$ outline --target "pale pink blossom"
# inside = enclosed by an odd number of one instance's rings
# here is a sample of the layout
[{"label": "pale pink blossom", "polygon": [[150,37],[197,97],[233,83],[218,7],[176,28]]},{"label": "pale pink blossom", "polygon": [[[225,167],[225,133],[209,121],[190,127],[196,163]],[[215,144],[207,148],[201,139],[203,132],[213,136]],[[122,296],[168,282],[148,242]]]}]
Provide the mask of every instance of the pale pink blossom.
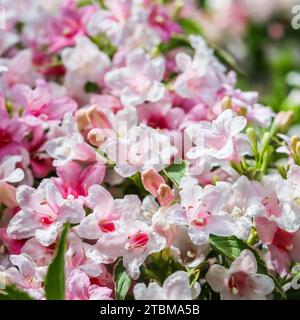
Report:
[{"label": "pale pink blossom", "polygon": [[43,80],[37,80],[35,89],[31,89],[28,85],[16,84],[11,89],[11,98],[16,107],[20,110],[23,110],[23,114],[27,119],[28,123],[32,125],[38,125],[42,122],[48,122],[61,120],[67,112],[74,112],[77,108],[77,103],[69,97],[55,97],[48,83]]},{"label": "pale pink blossom", "polygon": [[21,210],[13,217],[8,226],[7,232],[12,239],[26,239],[34,236],[42,245],[47,246],[51,245],[57,238],[58,233],[64,223],[79,223],[85,217],[85,213],[81,205],[75,200],[64,200],[52,181],[46,180],[36,189],[26,186],[22,186],[18,188],[16,198]]},{"label": "pale pink blossom", "polygon": [[127,107],[140,105],[146,101],[151,102],[156,102],[162,98],[165,92],[164,86],[161,82],[165,71],[165,62],[163,57],[160,57],[153,59],[142,49],[136,49],[127,56],[126,62],[126,66],[122,68],[114,69],[105,75],[105,81],[108,87],[112,89],[114,94],[119,95],[123,105]]},{"label": "pale pink blossom", "polygon": [[107,140],[107,142],[100,147],[116,165],[114,169],[117,173],[124,177],[128,177],[133,175],[137,172],[141,172],[152,167],[157,171],[159,171],[171,164],[171,158],[176,154],[176,148],[172,146],[169,137],[145,125],[141,124],[141,125],[132,127],[127,131],[122,134]]},{"label": "pale pink blossom", "polygon": [[10,281],[17,285],[20,289],[29,294],[32,298],[37,299],[44,299],[44,291],[42,285],[43,285],[44,277],[46,273],[46,267],[36,267],[33,261],[28,255],[24,254],[19,255],[11,255],[10,258],[11,262],[14,266],[8,268],[5,273]]},{"label": "pale pink blossom", "polygon": [[102,287],[95,284],[92,284],[88,276],[83,272],[75,268],[69,275],[66,280],[66,294],[68,300],[112,300],[111,296],[112,290],[106,287]]},{"label": "pale pink blossom", "polygon": [[136,219],[139,215],[141,206],[141,202],[136,195],[127,195],[122,199],[116,199],[114,200],[110,193],[100,185],[95,185],[90,187],[87,199],[87,205],[94,211],[84,218],[79,225],[74,228],[77,234],[84,239],[96,240],[107,233],[113,232],[117,229],[117,224],[122,224],[124,220],[127,221]]},{"label": "pale pink blossom", "polygon": [[75,47],[69,47],[64,49],[61,54],[62,56],[62,62],[66,69],[66,74],[64,78],[64,87],[66,88],[69,95],[80,100],[86,100],[86,94],[84,90],[85,83],[90,82],[100,84],[103,77],[104,73],[110,66],[110,60],[106,53],[100,51],[96,45],[88,37],[82,36],[76,37],[76,43]]},{"label": "pale pink blossom", "polygon": [[205,103],[211,105],[216,101],[216,96],[222,85],[225,80],[224,68],[216,59],[213,55],[212,50],[208,48],[204,40],[198,36],[190,36],[189,41],[190,39],[191,46],[195,49],[195,53],[193,59],[187,53],[181,52],[177,54],[176,59],[177,66],[182,73],[177,78],[174,84],[174,89],[178,95],[184,98],[198,98]]},{"label": "pale pink blossom", "polygon": [[200,285],[197,281],[191,289],[190,284],[189,277],[186,272],[182,271],[177,271],[168,277],[161,286],[155,282],[150,282],[147,288],[144,283],[139,283],[135,285],[134,290],[134,296],[136,300],[191,300],[196,298],[200,293]]},{"label": "pale pink blossom", "polygon": [[219,115],[218,118],[211,122],[207,121],[202,121],[197,124],[193,124],[187,127],[187,133],[196,145],[197,146],[191,148],[186,154],[189,159],[205,162],[210,161],[214,164],[224,160],[231,161],[238,161],[243,155],[251,153],[250,148],[250,144],[245,134],[241,133],[247,124],[247,120],[242,116],[235,116],[231,110],[226,110]]},{"label": "pale pink blossom", "polygon": [[268,247],[269,255],[270,260],[274,268],[280,275],[282,277],[286,276],[293,261],[298,262],[300,261],[300,229],[295,232],[288,232],[280,228],[275,221],[271,221],[265,217],[255,217],[255,224],[259,238]]},{"label": "pale pink blossom", "polygon": [[232,263],[229,269],[217,264],[211,266],[206,275],[206,279],[207,281],[214,291],[219,292],[222,300],[265,300],[270,293],[274,290],[275,286],[273,280],[267,275],[257,273],[257,264],[256,259],[252,252],[248,250],[244,250]]},{"label": "pale pink blossom", "polygon": [[182,192],[180,190],[181,204],[175,204],[169,208],[166,213],[169,223],[181,226],[188,226],[189,230],[188,231],[189,236],[193,243],[197,245],[201,245],[208,242],[209,236],[211,234],[222,236],[227,236],[234,235],[236,231],[237,223],[233,217],[222,210],[222,205],[227,196],[226,193],[219,193],[211,197],[204,198],[207,191],[198,184],[196,179],[188,178],[184,178],[181,184]]},{"label": "pale pink blossom", "polygon": [[92,164],[85,167],[80,166],[77,162],[72,161],[62,166],[57,168],[57,172],[58,178],[52,178],[56,186],[60,192],[62,196],[66,199],[74,197],[76,199],[84,200],[88,193],[90,187],[95,184],[101,184],[104,178],[105,172],[105,166],[99,163]]},{"label": "pale pink blossom", "polygon": [[79,132],[76,121],[69,112],[64,117],[63,121],[61,126],[53,126],[48,135],[48,141],[44,144],[43,148],[47,153],[50,157],[54,158],[53,165],[56,166],[60,166],[64,165],[70,161],[74,160],[88,162],[96,162],[97,157],[94,149],[88,144],[84,140],[83,136]]},{"label": "pale pink blossom", "polygon": [[51,52],[56,52],[66,47],[74,45],[78,36],[85,35],[86,31],[85,29],[85,25],[96,8],[92,6],[85,6],[82,8],[77,8],[75,1],[69,0],[62,6],[58,15],[58,16],[53,18],[50,24],[47,37],[50,45],[48,50]]}]

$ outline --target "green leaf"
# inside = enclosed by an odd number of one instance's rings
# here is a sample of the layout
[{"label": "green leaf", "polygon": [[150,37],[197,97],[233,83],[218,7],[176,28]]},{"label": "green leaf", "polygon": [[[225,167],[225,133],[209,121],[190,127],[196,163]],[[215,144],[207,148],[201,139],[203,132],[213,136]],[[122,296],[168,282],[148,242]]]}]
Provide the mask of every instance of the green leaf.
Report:
[{"label": "green leaf", "polygon": [[280,294],[282,298],[286,299],[286,295],[284,291],[279,283],[276,278],[269,273],[267,268],[265,264],[261,259],[256,251],[250,246],[243,241],[234,236],[228,237],[221,237],[210,234],[209,241],[213,249],[227,258],[232,261],[236,259],[240,255],[243,250],[247,249],[253,253],[257,261],[258,273],[266,274],[274,280],[275,286],[276,291]]},{"label": "green leaf", "polygon": [[174,164],[170,166],[166,169],[164,170],[169,179],[178,187],[179,187],[181,180],[187,172],[188,168],[188,163],[187,161],[183,161],[179,164]]},{"label": "green leaf", "polygon": [[203,34],[201,27],[196,21],[189,19],[179,19],[178,22],[182,29],[184,33],[188,34],[201,35]]},{"label": "green leaf", "polygon": [[131,279],[128,275],[125,268],[124,267],[121,258],[118,263],[116,265],[114,269],[114,273],[115,293],[115,299],[118,300],[124,300],[131,285]]},{"label": "green leaf", "polygon": [[300,289],[296,289],[298,290],[291,288],[293,289],[291,289],[286,292],[287,296],[287,299],[290,300],[300,300]]},{"label": "green leaf", "polygon": [[88,93],[95,93],[99,92],[99,89],[97,83],[91,82],[89,81],[85,83],[84,88],[85,92]]},{"label": "green leaf", "polygon": [[66,242],[69,225],[66,223],[62,232],[61,237],[56,250],[56,254],[52,262],[49,266],[47,274],[45,280],[45,293],[47,300],[65,300],[65,286],[64,257],[66,246]]},{"label": "green leaf", "polygon": [[241,67],[233,56],[228,52],[222,49],[216,47],[210,43],[209,45],[214,49],[214,53],[215,55],[220,61],[221,62],[226,65],[231,69],[232,69],[242,76],[245,76],[245,72],[243,71]]},{"label": "green leaf", "polygon": [[4,294],[0,294],[0,300],[33,300],[28,294],[18,289],[14,286],[7,286],[4,291],[6,293]]},{"label": "green leaf", "polygon": [[91,41],[95,43],[101,51],[105,52],[110,58],[112,58],[117,50],[115,46],[114,46],[106,35],[105,33],[99,33],[98,35],[90,37]]},{"label": "green leaf", "polygon": [[185,36],[181,35],[174,35],[169,41],[165,43],[161,43],[158,47],[159,51],[162,53],[166,53],[174,49],[181,48],[191,48],[189,41],[187,40]]}]

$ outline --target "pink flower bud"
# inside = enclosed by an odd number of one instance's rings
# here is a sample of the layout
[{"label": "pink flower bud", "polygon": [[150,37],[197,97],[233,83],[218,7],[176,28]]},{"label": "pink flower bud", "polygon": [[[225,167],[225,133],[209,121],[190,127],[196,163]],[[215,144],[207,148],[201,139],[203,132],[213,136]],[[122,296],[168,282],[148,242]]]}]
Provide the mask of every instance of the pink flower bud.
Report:
[{"label": "pink flower bud", "polygon": [[172,203],[174,199],[174,194],[172,189],[166,184],[164,183],[160,185],[158,189],[158,199],[161,206],[170,206]]},{"label": "pink flower bud", "polygon": [[103,131],[103,130],[96,128],[93,129],[89,131],[91,132],[88,133],[88,137],[87,137],[90,144],[97,147],[101,146],[104,142],[106,138],[106,136]]},{"label": "pink flower bud", "polygon": [[94,128],[111,128],[111,124],[104,112],[97,107],[97,105],[93,105],[95,106],[90,107],[88,111],[87,112],[87,117],[89,122],[92,126]]},{"label": "pink flower bud", "polygon": [[141,177],[144,188],[154,196],[157,197],[158,195],[158,190],[160,186],[161,185],[165,183],[164,179],[159,174],[156,170],[152,169],[148,169],[143,172],[142,171]]},{"label": "pink flower bud", "polygon": [[10,208],[14,208],[18,206],[16,199],[16,191],[15,187],[9,184],[5,183],[1,184],[0,185],[0,204],[2,203],[6,206]]}]

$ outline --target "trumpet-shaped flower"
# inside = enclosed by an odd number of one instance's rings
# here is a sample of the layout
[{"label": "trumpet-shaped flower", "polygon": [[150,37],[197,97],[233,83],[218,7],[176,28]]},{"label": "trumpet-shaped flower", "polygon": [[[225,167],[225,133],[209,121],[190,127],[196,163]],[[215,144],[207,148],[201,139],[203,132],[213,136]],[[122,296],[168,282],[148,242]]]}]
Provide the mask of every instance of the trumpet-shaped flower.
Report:
[{"label": "trumpet-shaped flower", "polygon": [[143,283],[139,283],[135,285],[134,290],[134,295],[136,300],[191,300],[196,298],[200,293],[200,284],[196,282],[192,288],[190,286],[189,277],[187,273],[182,271],[177,271],[171,275],[166,279],[161,288],[156,282],[152,282],[147,286]]},{"label": "trumpet-shaped flower", "polygon": [[162,57],[151,59],[149,55],[142,49],[136,49],[129,54],[126,61],[126,66],[122,68],[112,70],[105,75],[105,83],[111,88],[115,94],[120,96],[122,104],[127,107],[140,105],[146,101],[151,102],[156,102],[162,98],[165,92],[164,86],[161,82],[165,71],[165,63]]},{"label": "trumpet-shaped flower", "polygon": [[59,231],[65,222],[74,223],[79,223],[84,218],[85,213],[81,205],[75,200],[64,200],[52,181],[44,181],[37,190],[27,186],[22,186],[18,188],[16,198],[21,210],[13,217],[8,226],[7,232],[12,239],[25,239],[35,237],[43,246],[48,246],[55,242]]},{"label": "trumpet-shaped flower", "polygon": [[273,291],[275,287],[273,280],[267,275],[257,273],[257,262],[252,252],[248,250],[244,250],[232,263],[229,269],[217,264],[211,266],[206,275],[206,279],[207,281],[214,291],[219,292],[222,300],[265,300],[267,295]]}]

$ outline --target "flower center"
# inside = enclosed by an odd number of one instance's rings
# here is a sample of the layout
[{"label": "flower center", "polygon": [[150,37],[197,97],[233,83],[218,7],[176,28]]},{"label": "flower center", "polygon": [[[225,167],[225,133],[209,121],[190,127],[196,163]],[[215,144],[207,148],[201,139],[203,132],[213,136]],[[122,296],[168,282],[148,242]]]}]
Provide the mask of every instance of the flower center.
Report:
[{"label": "flower center", "polygon": [[228,281],[227,286],[233,295],[236,295],[243,296],[247,288],[251,287],[250,283],[249,282],[250,279],[247,273],[246,273],[242,271],[232,274]]},{"label": "flower center", "polygon": [[147,233],[142,231],[138,231],[138,232],[128,237],[129,242],[127,244],[126,242],[125,248],[127,249],[144,247],[148,244],[149,240],[149,237]]},{"label": "flower center", "polygon": [[100,229],[103,233],[107,233],[114,232],[115,230],[115,226],[113,221],[111,220],[104,219],[99,221],[98,225]]}]

